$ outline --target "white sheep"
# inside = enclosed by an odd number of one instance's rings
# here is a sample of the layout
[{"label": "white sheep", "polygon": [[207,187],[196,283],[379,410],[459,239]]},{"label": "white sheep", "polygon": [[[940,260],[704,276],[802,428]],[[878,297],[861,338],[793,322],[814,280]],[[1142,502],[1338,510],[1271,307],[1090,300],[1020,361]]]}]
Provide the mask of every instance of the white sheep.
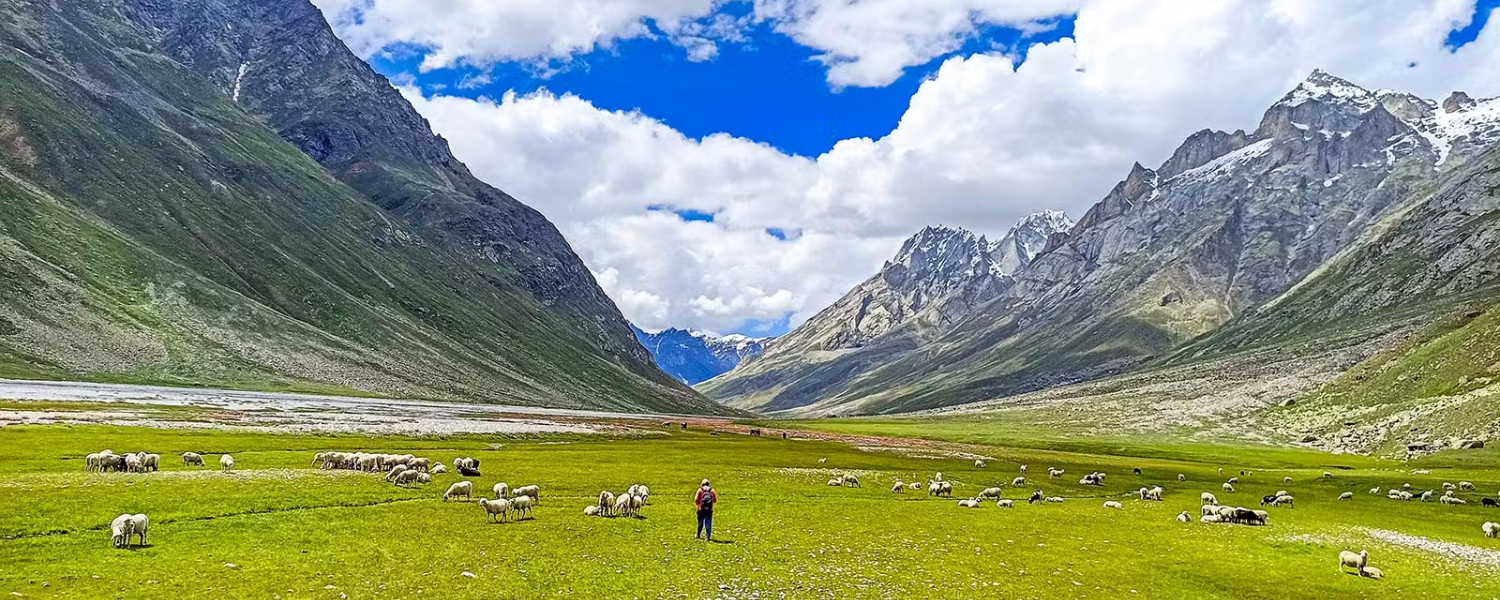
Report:
[{"label": "white sheep", "polygon": [[1276,496],[1287,496],[1291,494],[1286,490],[1279,490],[1273,495]]},{"label": "white sheep", "polygon": [[1340,571],[1343,572],[1345,567],[1351,567],[1355,569],[1357,573],[1363,570],[1368,561],[1368,552],[1364,550],[1357,554],[1349,551],[1342,551],[1339,553],[1340,567]]},{"label": "white sheep", "polygon": [[1027,464],[1022,464],[1019,469],[1021,473],[1025,473],[1029,470],[1027,469],[1029,468]]},{"label": "white sheep", "polygon": [[616,498],[614,494],[606,490],[600,492],[597,505],[601,515],[609,516],[616,500]]},{"label": "white sheep", "polygon": [[821,458],[816,461],[820,464],[823,464],[827,462],[827,458]]},{"label": "white sheep", "polygon": [[1288,476],[1283,478],[1285,483],[1290,483],[1293,481],[1292,477]]},{"label": "white sheep", "polygon": [[443,495],[442,498],[445,503],[451,498],[456,498],[459,496],[463,496],[465,500],[469,500],[471,496],[473,485],[471,481],[466,480],[453,483]]},{"label": "white sheep", "polygon": [[584,516],[595,516],[600,515],[600,507],[597,505],[589,505],[584,507],[583,512]]},{"label": "white sheep", "polygon": [[919,482],[913,482],[908,485],[908,489],[913,490],[919,490],[922,488],[922,484]]},{"label": "white sheep", "polygon": [[532,498],[532,503],[539,505],[540,501],[540,488],[536,485],[526,485],[514,489],[512,495],[516,497],[523,496],[528,496]]},{"label": "white sheep", "polygon": [[647,485],[639,485],[637,492],[635,495],[640,497],[643,504],[649,503],[649,499],[650,491]]},{"label": "white sheep", "polygon": [[1375,488],[1371,488],[1368,493],[1372,495],[1376,495],[1380,494],[1382,488],[1376,487]]},{"label": "white sheep", "polygon": [[1458,485],[1460,490],[1471,491],[1475,491],[1475,485],[1468,481],[1460,481]]},{"label": "white sheep", "polygon": [[940,482],[940,488],[939,495],[946,496],[951,498],[953,489],[953,484],[950,482],[943,481],[945,482]]},{"label": "white sheep", "polygon": [[1143,500],[1157,501],[1161,501],[1164,491],[1160,486],[1156,486],[1144,490],[1141,496]]},{"label": "white sheep", "polygon": [[963,499],[958,501],[958,506],[966,508],[978,508],[979,504],[978,500],[974,499]]},{"label": "white sheep", "polygon": [[1338,496],[1338,500],[1343,501],[1352,501],[1354,497],[1353,492],[1343,492]]},{"label": "white sheep", "polygon": [[1430,502],[1433,496],[1434,492],[1433,490],[1426,490],[1421,496],[1421,502]]},{"label": "white sheep", "polygon": [[999,499],[1003,493],[1003,489],[999,487],[991,487],[983,490],[978,494],[978,498],[987,499]]},{"label": "white sheep", "polygon": [[498,498],[509,498],[511,495],[509,485],[505,482],[497,482],[492,488],[493,494]]},{"label": "white sheep", "polygon": [[511,510],[515,513],[518,520],[523,514],[528,517],[533,517],[532,513],[532,509],[536,502],[534,497],[526,495],[519,495],[510,501],[511,505]]},{"label": "white sheep", "polygon": [[826,485],[832,487],[843,487],[843,480],[840,478],[834,478],[827,481]]},{"label": "white sheep", "polygon": [[1213,505],[1205,504],[1200,506],[1200,514],[1205,515],[1218,514],[1218,505]]},{"label": "white sheep", "polygon": [[403,472],[408,470],[408,467],[399,464],[392,467],[385,478],[387,482],[393,481]]},{"label": "white sheep", "polygon": [[1235,484],[1239,483],[1239,481],[1238,477],[1232,477],[1228,479],[1227,483],[1231,484]]},{"label": "white sheep", "polygon": [[1328,479],[1332,479],[1334,475],[1330,472],[1325,471],[1322,475],[1322,476],[1325,480]]},{"label": "white sheep", "polygon": [[414,470],[409,470],[409,472],[416,473],[416,483],[421,484],[426,484],[432,481],[431,474]]},{"label": "white sheep", "polygon": [[1120,502],[1114,501],[1107,501],[1103,503],[1103,508],[1114,509],[1120,509],[1124,507]]},{"label": "white sheep", "polygon": [[1227,493],[1234,493],[1235,489],[1231,483],[1226,482],[1221,486],[1223,491]]},{"label": "white sheep", "polygon": [[1294,507],[1294,497],[1287,495],[1279,495],[1274,499],[1273,505],[1278,506],[1284,505],[1290,507]]},{"label": "white sheep", "polygon": [[1490,522],[1486,522],[1480,527],[1486,537],[1491,538],[1500,537],[1500,523]]},{"label": "white sheep", "polygon": [[1057,497],[1053,496],[1054,497],[1046,497],[1043,501],[1047,503],[1059,503],[1064,502],[1065,499],[1061,497]]},{"label": "white sheep", "polygon": [[1361,575],[1367,577],[1374,579],[1383,579],[1383,571],[1376,567],[1368,566],[1361,570]]},{"label": "white sheep", "polygon": [[1002,508],[1013,508],[1013,500],[1007,499],[1002,499],[997,502],[997,507]]},{"label": "white sheep", "polygon": [[1027,481],[1026,477],[1021,476],[1013,479],[1011,483],[1012,487],[1022,487],[1026,485]]},{"label": "white sheep", "polygon": [[396,474],[393,483],[398,486],[406,486],[415,483],[420,483],[420,476],[426,474],[410,469],[405,469]]},{"label": "white sheep", "polygon": [[435,474],[442,474],[447,472],[447,468],[441,464],[435,464],[430,468],[430,473]]},{"label": "white sheep", "polygon": [[1189,513],[1186,511],[1182,511],[1176,518],[1177,521],[1181,523],[1187,523],[1191,522],[1191,518]]},{"label": "white sheep", "polygon": [[630,495],[629,498],[630,508],[632,515],[639,516],[644,504],[644,498],[637,494],[635,495]]},{"label": "white sheep", "polygon": [[486,513],[488,520],[493,521],[498,517],[499,522],[504,523],[508,514],[511,509],[511,502],[503,498],[498,498],[491,500],[482,497],[478,502]]},{"label": "white sheep", "polygon": [[222,471],[232,471],[234,468],[235,462],[233,457],[228,454],[222,454],[219,459],[219,463]]},{"label": "white sheep", "polygon": [[1456,497],[1445,496],[1440,498],[1440,502],[1444,504],[1453,505],[1465,505],[1466,501]]},{"label": "white sheep", "polygon": [[906,489],[907,485],[899,480],[896,480],[890,492],[900,494]]},{"label": "white sheep", "polygon": [[143,471],[142,464],[142,455],[138,453],[124,455],[126,470],[130,472],[139,472]]},{"label": "white sheep", "polygon": [[987,464],[984,460],[976,459],[974,463],[975,468],[986,468]]},{"label": "white sheep", "polygon": [[630,505],[629,496],[622,494],[616,498],[612,511],[615,516],[629,516],[630,510]]},{"label": "white sheep", "polygon": [[184,452],[182,455],[184,465],[191,466],[204,466],[204,460],[201,454],[193,452]]},{"label": "white sheep", "polygon": [[1212,505],[1217,506],[1217,500],[1215,495],[1209,492],[1204,492],[1200,494],[1200,501],[1201,505]]},{"label": "white sheep", "polygon": [[1048,472],[1050,478],[1059,479],[1066,471],[1062,469],[1051,469],[1049,468]]},{"label": "white sheep", "polygon": [[941,472],[937,472],[935,475],[933,480],[939,482],[943,481],[943,475]]},{"label": "white sheep", "polygon": [[1186,478],[1185,474],[1178,474],[1176,479],[1180,482],[1185,482]]},{"label": "white sheep", "polygon": [[[928,489],[928,496],[935,496],[940,495],[942,488],[942,482],[937,481],[929,482]],[[832,485],[831,481],[829,485]]]},{"label": "white sheep", "polygon": [[854,487],[861,487],[861,484],[858,478],[853,474],[846,473],[842,477],[843,485]]},{"label": "white sheep", "polygon": [[131,536],[139,536],[140,546],[146,545],[147,530],[149,526],[149,519],[143,514],[127,514],[118,515],[111,523],[111,544],[117,548],[128,548],[131,544]]}]

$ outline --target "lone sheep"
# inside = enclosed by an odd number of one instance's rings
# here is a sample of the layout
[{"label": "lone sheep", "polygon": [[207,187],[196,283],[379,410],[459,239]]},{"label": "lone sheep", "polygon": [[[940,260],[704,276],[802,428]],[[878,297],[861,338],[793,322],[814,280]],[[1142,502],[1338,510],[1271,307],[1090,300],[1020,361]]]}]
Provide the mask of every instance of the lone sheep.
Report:
[{"label": "lone sheep", "polygon": [[1120,509],[1124,507],[1120,502],[1116,501],[1107,501],[1103,503],[1103,508],[1114,509]]},{"label": "lone sheep", "polygon": [[1186,511],[1182,511],[1176,518],[1177,521],[1181,523],[1190,523],[1191,519],[1190,514]]},{"label": "lone sheep", "polygon": [[1354,497],[1353,492],[1343,492],[1338,496],[1338,500],[1343,501],[1352,501]]},{"label": "lone sheep", "polygon": [[233,471],[235,462],[234,459],[230,454],[224,454],[219,457],[219,462],[222,471]]},{"label": "lone sheep", "polygon": [[202,455],[194,452],[184,452],[182,455],[184,465],[193,466],[206,466]]},{"label": "lone sheep", "polygon": [[986,463],[984,460],[976,459],[974,463],[974,467],[982,469],[986,467]]},{"label": "lone sheep", "polygon": [[1231,483],[1225,482],[1227,483],[1222,484],[1222,491],[1229,493],[1234,493],[1235,489]]},{"label": "lone sheep", "polygon": [[1487,522],[1480,526],[1486,537],[1491,538],[1500,537],[1500,523],[1491,522]]},{"label": "lone sheep", "polygon": [[1355,569],[1357,573],[1362,571],[1365,567],[1368,561],[1368,552],[1364,550],[1357,554],[1349,551],[1341,551],[1339,555],[1341,573],[1344,572],[1344,567],[1351,567]]},{"label": "lone sheep", "polygon": [[1204,492],[1200,494],[1200,500],[1202,505],[1218,505],[1217,500],[1214,494],[1208,492]]},{"label": "lone sheep", "polygon": [[145,546],[147,542],[147,535],[149,527],[149,520],[145,514],[122,514],[114,519],[111,524],[111,542],[115,548],[128,548],[131,544],[131,536],[139,536],[139,546]]}]

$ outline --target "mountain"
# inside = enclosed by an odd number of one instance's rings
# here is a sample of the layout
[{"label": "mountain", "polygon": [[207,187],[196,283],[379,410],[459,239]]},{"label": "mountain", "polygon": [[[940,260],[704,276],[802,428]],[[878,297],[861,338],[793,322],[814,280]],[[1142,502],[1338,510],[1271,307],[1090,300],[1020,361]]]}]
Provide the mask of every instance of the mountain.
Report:
[{"label": "mountain", "polygon": [[[758,410],[784,410],[807,398],[796,391],[800,383],[847,377],[849,373],[865,369],[899,353],[910,352],[943,333],[985,303],[998,297],[1013,284],[1013,273],[1020,272],[1045,248],[1047,240],[1066,231],[1074,225],[1062,212],[1052,211],[1026,216],[993,245],[985,237],[960,228],[926,227],[904,242],[897,254],[876,274],[794,330],[770,344],[764,352],[726,376],[703,384],[704,393],[719,399],[737,398],[731,405]],[[775,401],[763,402],[765,389],[786,387]]]},{"label": "mountain", "polygon": [[[1411,333],[1439,311],[1458,308],[1459,298],[1489,290],[1497,275],[1493,258],[1479,247],[1489,239],[1465,236],[1497,215],[1475,197],[1493,198],[1496,189],[1479,183],[1495,165],[1494,142],[1500,139],[1500,100],[1474,100],[1459,92],[1440,102],[1388,90],[1372,91],[1317,70],[1267,110],[1255,132],[1199,131],[1154,170],[1138,164],[1064,235],[1052,236],[1042,251],[1001,292],[922,345],[882,345],[881,353],[832,359],[809,350],[772,368],[751,369],[776,355],[776,348],[698,389],[732,405],[809,415],[907,412],[984,401],[991,407],[1050,388],[1162,369],[1188,369],[1216,357],[1235,360],[1233,370],[1264,370],[1264,358],[1355,349],[1329,362],[1347,368],[1384,347],[1372,342],[1395,332]],[[1343,333],[1320,339],[1270,336],[1271,332],[1301,330],[1304,322],[1279,314],[1292,298],[1309,311],[1319,305],[1317,329]],[[1467,214],[1434,209],[1434,192],[1469,199]],[[1402,238],[1402,253],[1385,236],[1396,230],[1426,231],[1440,225],[1446,233]],[[1338,286],[1311,285],[1334,272],[1349,274]],[[1449,273],[1463,273],[1462,285],[1445,279]],[[1349,263],[1355,256],[1392,258]],[[821,361],[820,369],[793,368]]]},{"label": "mountain", "polygon": [[738,334],[719,336],[706,333],[679,329],[667,329],[657,333],[647,333],[631,326],[641,343],[652,355],[658,365],[670,375],[687,384],[693,385],[729,371],[746,359],[760,353],[765,345],[772,338],[754,338]]},{"label": "mountain", "polygon": [[0,287],[0,374],[23,377],[94,379],[286,389],[335,390],[564,407],[689,412],[723,411],[659,370],[558,231],[537,212],[474,177],[398,92],[336,38],[318,10],[305,0],[83,0],[0,4],[0,150]]}]

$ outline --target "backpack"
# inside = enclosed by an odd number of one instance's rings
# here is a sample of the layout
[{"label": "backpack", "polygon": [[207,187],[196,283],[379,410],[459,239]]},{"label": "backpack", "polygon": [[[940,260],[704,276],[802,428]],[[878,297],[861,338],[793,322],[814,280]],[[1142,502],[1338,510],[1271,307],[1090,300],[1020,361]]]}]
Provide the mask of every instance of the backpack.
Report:
[{"label": "backpack", "polygon": [[699,502],[700,510],[709,511],[713,509],[715,493],[710,489],[701,491],[701,497]]}]

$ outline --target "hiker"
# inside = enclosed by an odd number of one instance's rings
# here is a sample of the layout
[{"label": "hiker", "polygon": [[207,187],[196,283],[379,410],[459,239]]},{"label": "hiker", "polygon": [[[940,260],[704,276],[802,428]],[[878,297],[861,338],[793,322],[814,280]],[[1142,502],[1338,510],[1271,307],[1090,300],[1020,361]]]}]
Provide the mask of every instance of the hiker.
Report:
[{"label": "hiker", "polygon": [[695,495],[694,503],[697,508],[697,533],[694,539],[701,538],[712,541],[712,520],[714,506],[717,502],[717,492],[711,487],[709,479],[704,479],[699,489]]}]

